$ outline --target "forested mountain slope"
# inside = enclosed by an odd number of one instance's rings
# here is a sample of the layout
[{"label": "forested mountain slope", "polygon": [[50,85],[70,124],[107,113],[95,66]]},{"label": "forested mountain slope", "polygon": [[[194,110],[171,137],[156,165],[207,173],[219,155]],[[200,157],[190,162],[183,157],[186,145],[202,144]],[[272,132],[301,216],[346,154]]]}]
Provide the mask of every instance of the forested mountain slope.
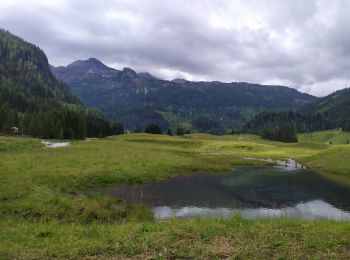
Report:
[{"label": "forested mountain slope", "polygon": [[345,131],[350,131],[350,89],[346,88],[335,92],[327,96],[307,104],[296,111],[282,112],[277,113],[269,112],[262,112],[244,125],[242,131],[249,133],[259,133],[262,129],[270,128],[270,129],[288,125],[299,132],[309,132],[337,128],[341,128]]},{"label": "forested mountain slope", "polygon": [[350,130],[350,88],[344,88],[346,89],[339,90],[327,96],[320,99],[315,102],[310,103],[300,108],[298,112],[306,114],[310,113],[314,114],[319,113],[329,120],[334,128],[341,127],[348,131]]},{"label": "forested mountain slope", "polygon": [[91,59],[84,61],[79,60],[65,67],[51,68],[57,78],[67,83],[86,105],[99,108],[104,114],[111,118],[120,120],[130,130],[144,127],[151,122],[159,124],[163,130],[167,128],[183,127],[198,131],[217,133],[222,133],[238,127],[257,113],[263,111],[276,111],[296,109],[317,98],[310,95],[301,93],[294,89],[281,86],[270,86],[237,82],[232,83],[210,82],[192,82],[180,79],[169,81],[158,79],[147,73],[137,73],[131,69],[116,70],[108,67],[96,59]]},{"label": "forested mountain slope", "polygon": [[[100,113],[87,109],[79,99],[79,98],[72,94],[68,86],[58,80],[53,76],[48,63],[47,57],[41,49],[34,45],[4,30],[0,29],[0,132],[10,133],[12,127],[17,127],[21,133],[47,138],[57,138],[82,139],[88,136],[102,136],[114,133],[110,122],[102,117]],[[113,125],[114,130],[121,126]]]}]

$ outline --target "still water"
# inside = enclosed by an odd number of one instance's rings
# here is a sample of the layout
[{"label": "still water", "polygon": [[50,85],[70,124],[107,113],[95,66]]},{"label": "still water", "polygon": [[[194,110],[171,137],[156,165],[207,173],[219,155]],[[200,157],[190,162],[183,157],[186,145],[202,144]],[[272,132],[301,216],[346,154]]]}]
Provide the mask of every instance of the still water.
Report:
[{"label": "still water", "polygon": [[212,174],[195,174],[190,176],[178,177],[167,180],[141,185],[128,185],[109,188],[108,193],[127,200],[138,202],[152,208],[155,219],[163,219],[189,217],[227,217],[238,214],[245,218],[284,218],[350,220],[350,187],[332,181],[316,173],[306,170],[292,170],[281,167],[240,167],[230,173]]}]

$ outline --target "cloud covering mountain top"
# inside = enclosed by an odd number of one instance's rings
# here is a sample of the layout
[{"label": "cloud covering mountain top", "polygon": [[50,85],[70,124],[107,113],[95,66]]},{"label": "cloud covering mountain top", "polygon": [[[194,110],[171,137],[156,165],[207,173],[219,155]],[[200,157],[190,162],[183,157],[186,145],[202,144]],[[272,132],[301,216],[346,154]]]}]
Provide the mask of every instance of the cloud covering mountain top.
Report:
[{"label": "cloud covering mountain top", "polygon": [[40,46],[47,54],[50,62],[55,66],[68,64],[75,60],[96,57],[108,65],[116,68],[131,67],[138,71],[147,71],[158,77],[167,79],[180,78],[191,80],[245,81],[266,84],[282,84],[297,88],[302,91],[321,96],[341,88],[349,86],[350,72],[350,1],[342,0],[329,1],[325,0],[252,0],[248,1],[232,0],[196,0],[192,1],[180,0],[176,1],[162,0],[102,0],[98,1],[58,0],[45,1],[33,0],[24,1],[16,0],[2,0],[0,7],[0,26]]}]

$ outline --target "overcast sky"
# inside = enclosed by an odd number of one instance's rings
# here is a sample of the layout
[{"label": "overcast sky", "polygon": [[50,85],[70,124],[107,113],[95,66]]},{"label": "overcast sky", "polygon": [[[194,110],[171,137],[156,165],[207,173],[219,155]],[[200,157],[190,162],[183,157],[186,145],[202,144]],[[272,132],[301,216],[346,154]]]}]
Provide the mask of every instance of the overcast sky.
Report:
[{"label": "overcast sky", "polygon": [[41,47],[46,53],[52,66],[66,65],[77,59],[97,58],[106,64],[115,68],[131,67],[139,72],[147,71],[163,79],[183,78],[194,80],[242,81],[267,84],[283,84],[319,96],[325,95],[335,90],[350,86],[350,1],[345,0],[190,0],[27,0],[0,0],[0,26]]}]

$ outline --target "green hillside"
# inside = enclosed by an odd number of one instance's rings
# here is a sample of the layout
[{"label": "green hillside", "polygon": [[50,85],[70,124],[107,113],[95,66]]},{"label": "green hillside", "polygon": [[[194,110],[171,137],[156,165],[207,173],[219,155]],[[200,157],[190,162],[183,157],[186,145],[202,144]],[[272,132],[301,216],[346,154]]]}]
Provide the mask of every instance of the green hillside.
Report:
[{"label": "green hillside", "polygon": [[[304,133],[317,131],[330,130],[326,132],[318,134],[312,134],[301,136],[301,138],[308,138],[311,140],[321,140],[325,142],[347,143],[348,139],[348,134],[331,131],[330,129],[338,128],[344,131],[350,131],[350,88],[337,91],[327,96],[302,106],[298,111],[276,112],[271,112],[265,111],[260,113],[243,125],[241,129],[242,133],[251,133],[263,136],[265,132],[275,133],[276,129],[287,128],[292,132]],[[273,137],[269,138],[270,139],[277,139]],[[270,134],[272,137],[274,134]]]},{"label": "green hillside", "polygon": [[299,137],[299,141],[304,142],[312,142],[332,144],[348,144],[350,141],[350,132],[344,132],[340,130],[328,130],[326,131],[315,132],[309,133],[299,134],[298,137]]},{"label": "green hillside", "polygon": [[331,122],[333,127],[341,127],[345,130],[350,130],[350,88],[344,88],[346,89],[339,90],[331,94],[316,101],[317,102],[310,103],[299,109],[301,113],[319,113],[323,115]]},{"label": "green hillside", "polygon": [[11,133],[11,128],[15,127],[19,129],[19,133],[46,138],[73,139],[83,139],[87,136],[103,136],[118,133],[114,130],[121,127],[117,125],[112,126],[110,122],[102,117],[97,111],[89,110],[80,102],[79,98],[73,95],[68,86],[63,83],[58,81],[52,74],[49,67],[48,61],[43,51],[36,46],[21,39],[6,31],[0,29],[0,133]]}]

